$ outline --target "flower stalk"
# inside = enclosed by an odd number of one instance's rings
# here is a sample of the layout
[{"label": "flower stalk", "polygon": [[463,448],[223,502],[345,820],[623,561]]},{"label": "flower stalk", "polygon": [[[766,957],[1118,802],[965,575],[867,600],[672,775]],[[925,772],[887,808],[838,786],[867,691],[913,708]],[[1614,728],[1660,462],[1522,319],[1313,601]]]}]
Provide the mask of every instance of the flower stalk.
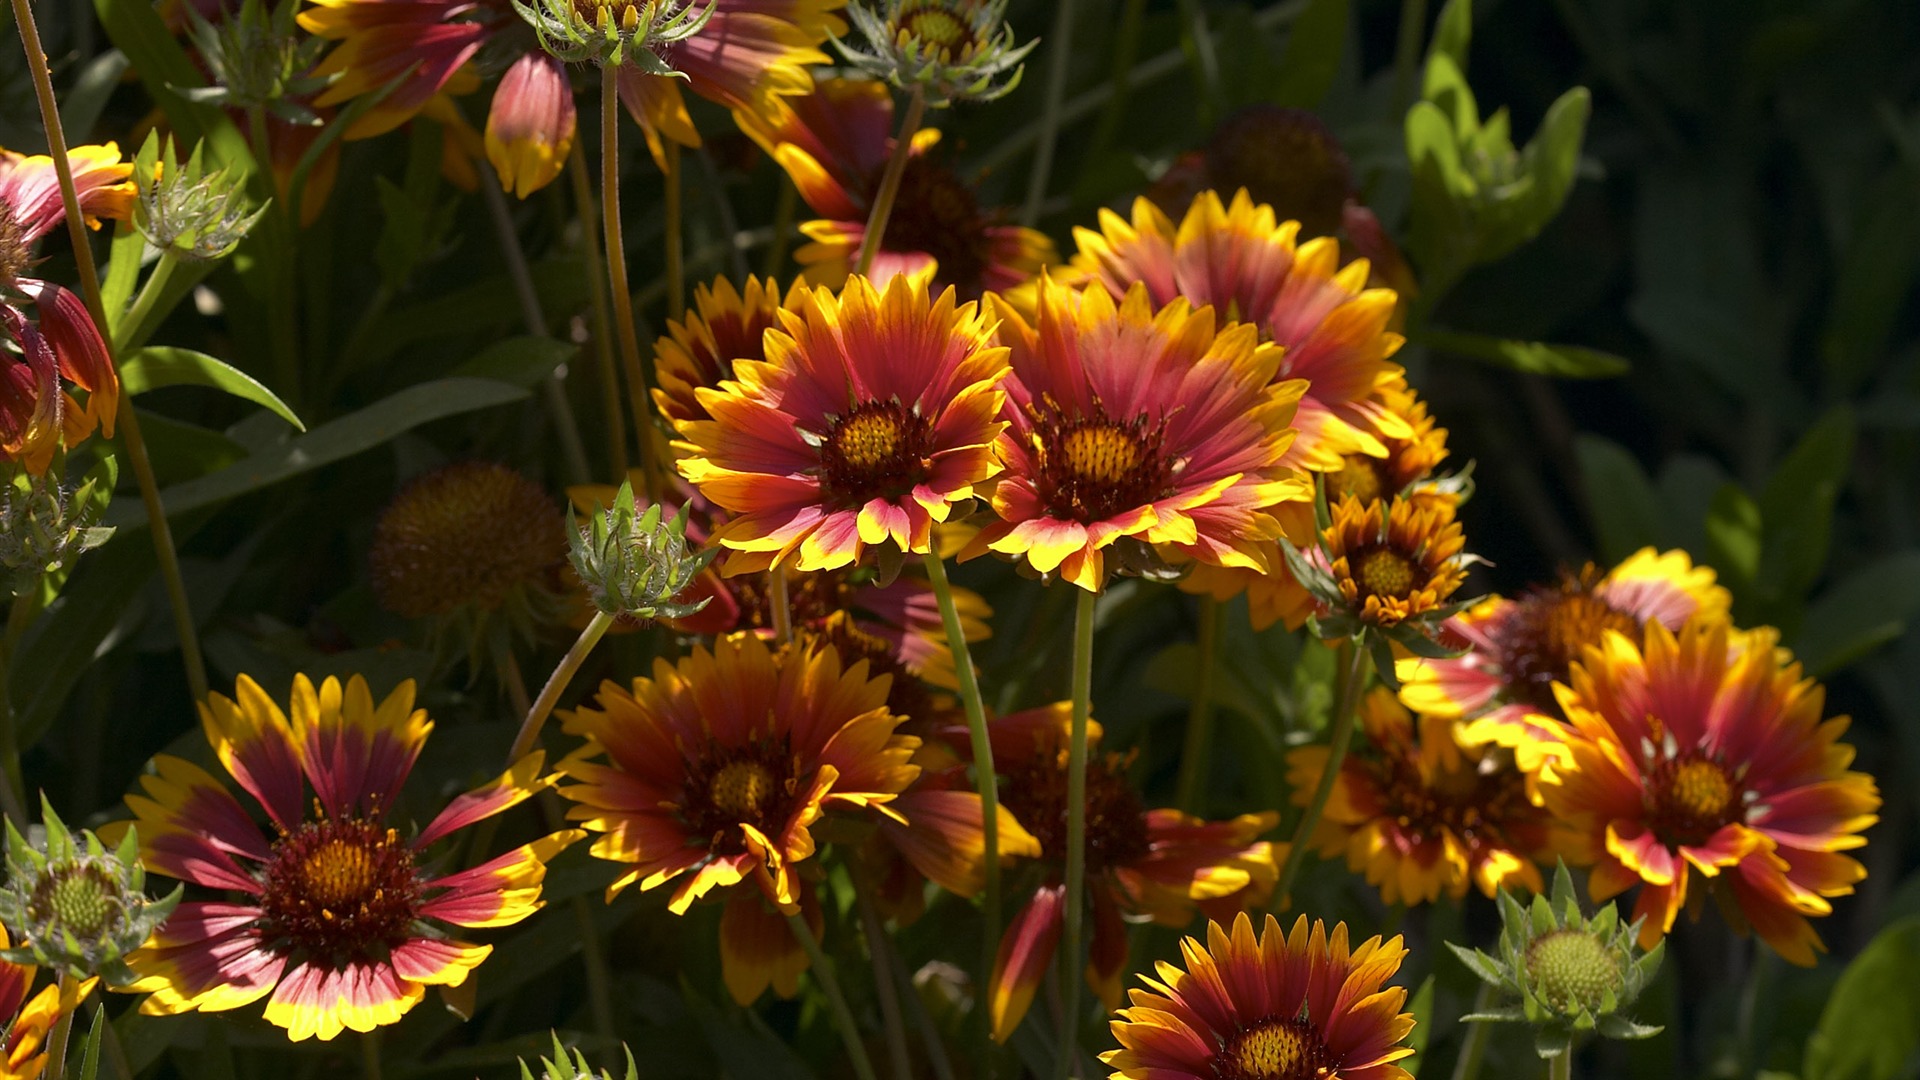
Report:
[{"label": "flower stalk", "polygon": [[1197,813],[1196,804],[1206,783],[1211,749],[1214,708],[1213,694],[1222,617],[1222,605],[1209,595],[1199,601],[1198,624],[1198,666],[1193,698],[1191,702],[1176,791],[1176,805],[1188,813]]},{"label": "flower stalk", "polygon": [[1072,55],[1071,42],[1074,14],[1074,0],[1056,0],[1052,39],[1048,43],[1052,56],[1049,68],[1045,99],[1021,222],[1028,227],[1035,226],[1042,212],[1054,159],[1065,94],[1067,72]]},{"label": "flower stalk", "polygon": [[603,611],[597,611],[554,670],[527,714],[506,758],[509,767],[531,750],[545,721],[557,703],[558,699],[593,649],[615,621],[613,616]]},{"label": "flower stalk", "polygon": [[1086,947],[1084,921],[1086,902],[1086,802],[1094,615],[1098,594],[1090,590],[1079,590],[1077,598],[1072,666],[1072,696],[1068,772],[1068,818],[1064,926],[1059,955],[1066,971],[1061,979],[1063,1002],[1059,1050],[1055,1064],[1055,1076],[1063,1080],[1073,1071],[1078,1055],[1078,1038]]},{"label": "flower stalk", "polygon": [[1363,641],[1354,640],[1341,644],[1337,669],[1341,674],[1334,708],[1328,758],[1312,798],[1296,826],[1285,862],[1278,877],[1274,894],[1274,911],[1285,910],[1291,903],[1290,893],[1292,882],[1303,862],[1309,843],[1329,800],[1352,740],[1361,694],[1370,666],[1370,652]]},{"label": "flower stalk", "polygon": [[678,320],[684,317],[686,297],[682,216],[684,211],[682,149],[678,143],[668,140],[664,148],[664,236],[665,284],[670,319]]},{"label": "flower stalk", "polygon": [[[624,365],[631,375],[643,372],[640,348],[635,328],[632,293],[628,282],[622,224],[620,217],[618,131],[620,108],[615,72],[608,70],[602,72],[601,118],[602,158],[601,186],[606,265],[616,334]],[[644,386],[633,386],[630,391],[643,486],[649,499],[658,499],[664,490],[664,479],[654,455],[652,414]]]},{"label": "flower stalk", "polygon": [[912,142],[922,122],[926,107],[926,95],[922,86],[915,83],[910,92],[908,106],[894,141],[893,153],[868,218],[854,273],[867,276],[881,248],[885,230],[898,195],[908,162],[912,155]]},{"label": "flower stalk", "polygon": [[[581,139],[574,139],[567,170],[579,218],[582,241],[581,249],[589,291],[594,344],[598,359],[600,394],[607,441],[608,465],[614,476],[626,476],[629,462],[620,400],[622,393],[618,361],[616,357],[606,278],[600,272],[603,257],[594,219],[598,212]],[[644,395],[644,389],[629,388],[629,392]],[[636,415],[642,404],[635,402]]]},{"label": "flower stalk", "polygon": [[[171,530],[138,419],[122,383],[119,423],[145,508],[157,560],[173,616],[189,690],[196,702],[207,699],[208,687],[205,665]],[[68,150],[45,53],[42,49],[30,0],[12,0],[12,7],[28,63],[62,197],[81,290],[90,316],[98,327],[108,327],[100,283],[68,157]],[[119,365],[113,342],[102,335],[110,364]]]},{"label": "flower stalk", "polygon": [[875,1073],[854,1018],[841,990],[830,959],[825,955],[802,913],[797,912],[787,915],[788,926],[807,954],[815,980],[828,1000],[830,1010],[859,1080],[877,1080]]}]

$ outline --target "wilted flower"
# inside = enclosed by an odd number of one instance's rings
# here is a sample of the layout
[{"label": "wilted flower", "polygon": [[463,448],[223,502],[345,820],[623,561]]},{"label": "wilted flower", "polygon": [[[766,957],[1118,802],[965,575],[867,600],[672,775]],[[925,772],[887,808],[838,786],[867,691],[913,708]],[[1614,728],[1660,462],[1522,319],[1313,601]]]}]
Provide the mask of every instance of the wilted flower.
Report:
[{"label": "wilted flower", "polygon": [[866,3],[853,3],[848,10],[872,51],[861,51],[839,40],[835,41],[851,63],[874,76],[900,88],[922,87],[933,105],[942,106],[960,100],[990,101],[1005,95],[1017,87],[1024,69],[1022,62],[1038,41],[1016,46],[1014,31],[1003,21],[1007,0],[882,0],[877,8]]},{"label": "wilted flower", "polygon": [[1591,919],[1582,915],[1564,862],[1557,870],[1550,898],[1536,894],[1527,909],[1504,890],[1498,895],[1503,924],[1497,957],[1448,942],[1455,954],[1484,981],[1521,1000],[1516,1004],[1466,1016],[1467,1021],[1522,1021],[1536,1025],[1536,1049],[1547,1059],[1570,1051],[1574,1036],[1591,1030],[1615,1039],[1646,1039],[1662,1029],[1632,1022],[1624,1013],[1656,975],[1663,955],[1664,942],[1645,953],[1634,944],[1642,923],[1621,924],[1614,904],[1607,903]]},{"label": "wilted flower", "polygon": [[136,157],[133,178],[138,192],[133,215],[134,225],[155,249],[194,262],[218,260],[233,251],[264,212],[266,206],[253,207],[245,193],[246,177],[229,166],[214,172],[207,171],[202,159],[204,144],[197,144],[185,164],[176,161],[172,140],[151,135]]},{"label": "wilted flower", "polygon": [[15,596],[24,596],[38,588],[44,576],[68,567],[83,553],[102,544],[112,536],[113,528],[96,526],[113,487],[117,471],[114,458],[103,458],[79,489],[69,492],[56,476],[20,471],[0,492],[0,564],[9,574],[9,586]]},{"label": "wilted flower", "polygon": [[7,822],[7,887],[0,891],[0,920],[20,937],[19,946],[1,951],[0,956],[15,963],[56,967],[76,978],[100,977],[117,986],[134,978],[123,957],[140,947],[174,910],[182,890],[156,902],[144,893],[145,875],[134,830],[129,829],[115,850],[109,851],[91,831],[82,831],[78,839],[68,830],[43,795],[44,843],[36,848]]},{"label": "wilted flower", "polygon": [[568,514],[573,543],[569,559],[597,608],[606,614],[647,619],[676,619],[690,616],[706,606],[707,598],[693,603],[679,602],[675,599],[711,561],[718,549],[690,553],[684,540],[688,519],[686,508],[662,525],[662,507],[656,503],[637,516],[631,483],[623,483],[612,507],[591,516],[587,528],[579,527]]}]

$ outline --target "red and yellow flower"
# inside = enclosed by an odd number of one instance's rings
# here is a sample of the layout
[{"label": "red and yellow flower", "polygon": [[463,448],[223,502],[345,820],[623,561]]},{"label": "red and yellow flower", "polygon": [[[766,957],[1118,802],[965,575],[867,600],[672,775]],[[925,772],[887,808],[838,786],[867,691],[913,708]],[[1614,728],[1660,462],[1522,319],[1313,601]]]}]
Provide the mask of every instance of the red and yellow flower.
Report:
[{"label": "red and yellow flower", "polygon": [[1308,381],[1294,424],[1300,434],[1288,462],[1326,473],[1343,469],[1348,453],[1387,457],[1386,439],[1410,439],[1409,424],[1376,393],[1398,382],[1403,370],[1388,361],[1405,339],[1388,329],[1398,299],[1391,289],[1367,287],[1370,264],[1362,258],[1340,268],[1338,240],[1326,236],[1298,243],[1299,222],[1278,220],[1271,207],[1256,204],[1242,190],[1226,205],[1210,190],[1197,197],[1178,226],[1146,198],[1135,200],[1131,222],[1106,209],[1100,213],[1100,230],[1075,229],[1077,249],[1062,280],[1099,282],[1117,298],[1143,282],[1156,306],[1180,297],[1257,326],[1262,336],[1286,350],[1275,377]]},{"label": "red and yellow flower", "polygon": [[712,538],[729,550],[724,568],[727,574],[764,570],[780,563],[801,571],[833,570],[859,563],[877,545],[903,555],[929,552],[934,528],[999,471],[992,445],[1007,423],[1001,416],[1007,350],[995,345],[974,303],[957,304],[953,289],[931,299],[924,279],[901,276],[879,293],[864,277],[851,278],[839,296],[820,288],[802,311],[781,311],[781,328],[765,334],[766,362],[735,359],[733,379],[695,396],[713,419],[680,422],[680,471],[728,515]]},{"label": "red and yellow flower", "polygon": [[1672,928],[1696,875],[1737,929],[1751,929],[1790,962],[1810,966],[1824,947],[1808,918],[1831,913],[1830,898],[1850,894],[1866,869],[1843,852],[1862,847],[1881,801],[1872,776],[1849,769],[1855,750],[1841,741],[1848,718],[1823,718],[1824,693],[1778,645],[1773,629],[1736,634],[1724,619],[1702,614],[1687,620],[1677,633],[1653,617],[1636,636],[1610,629],[1572,665],[1569,683],[1554,688],[1569,725],[1569,767],[1552,769],[1542,786],[1547,807],[1565,825],[1568,860],[1592,865],[1591,894],[1599,902],[1639,885],[1634,917],[1644,919],[1640,944],[1648,948]]},{"label": "red and yellow flower", "polygon": [[[1345,757],[1312,841],[1327,858],[1344,854],[1349,869],[1363,874],[1389,905],[1433,902],[1443,893],[1456,901],[1464,896],[1470,883],[1491,899],[1501,887],[1542,891],[1542,880],[1534,860],[1549,850],[1549,827],[1545,814],[1528,800],[1525,776],[1501,750],[1462,751],[1454,739],[1457,719],[1422,715],[1416,720],[1386,688],[1376,687],[1364,700],[1358,716],[1367,742]],[[1296,805],[1306,806],[1325,771],[1330,752],[1326,746],[1304,746],[1288,753],[1289,780]]]},{"label": "red and yellow flower", "polygon": [[[1128,950],[1125,918],[1136,915],[1173,928],[1188,925],[1197,909],[1216,920],[1269,899],[1287,846],[1258,839],[1278,825],[1278,813],[1252,813],[1224,821],[1207,822],[1174,809],[1147,810],[1126,777],[1127,755],[1098,755],[1099,725],[1091,724],[1086,782],[1086,869],[1093,930],[1086,978],[1110,1008],[1118,1004]],[[1008,927],[997,956],[988,1001],[994,1038],[1003,1042],[1020,1023],[1053,959],[1064,915],[1064,871],[1068,823],[1069,702],[998,718],[988,725],[1002,803],[1038,842],[1039,858],[1047,865],[1047,880]]]},{"label": "red and yellow flower", "polygon": [[736,360],[766,361],[764,338],[767,329],[780,327],[779,310],[801,312],[814,294],[797,281],[783,294],[775,281],[750,276],[740,289],[724,276],[695,288],[692,305],[682,320],[669,320],[667,334],[658,338],[654,347],[654,379],[653,399],[662,416],[672,423],[711,419],[697,392],[703,388],[716,389],[733,377]]},{"label": "red and yellow flower", "polygon": [[[52,1029],[64,1015],[72,1014],[99,983],[95,977],[64,987],[51,982],[29,998],[37,971],[36,967],[0,959],[0,1033],[0,1080],[36,1080],[45,1070],[48,1060],[47,1040]],[[0,950],[11,944],[6,929],[0,926]]]},{"label": "red and yellow flower", "polygon": [[1464,536],[1450,505],[1434,505],[1412,498],[1364,501],[1347,495],[1332,508],[1332,521],[1322,538],[1327,567],[1348,611],[1358,622],[1387,629],[1438,616],[1465,578]]},{"label": "red and yellow flower", "polygon": [[363,678],[294,681],[289,711],[243,674],[234,700],[215,693],[199,708],[207,740],[228,774],[264,811],[273,829],[264,831],[222,781],[185,759],[160,754],[137,795],[128,795],[145,865],[152,871],[236,896],[231,900],[183,902],[150,943],[127,960],[140,978],[126,989],[149,994],[140,1008],[150,1014],[230,1010],[267,997],[265,1017],[296,1041],[393,1024],[421,1000],[426,986],[459,987],[493,948],[452,938],[444,926],[479,928],[512,925],[538,909],[547,860],[585,834],[575,830],[556,832],[470,869],[436,876],[425,868],[428,849],[456,831],[516,806],[550,784],[537,751],[488,784],[457,797],[411,839],[392,824],[405,783],[434,725],[415,704],[410,680],[376,704]]},{"label": "red and yellow flower", "polygon": [[1109,571],[1105,553],[1116,545],[1123,559],[1171,559],[1268,571],[1265,543],[1281,535],[1275,505],[1311,498],[1304,476],[1282,464],[1295,435],[1290,425],[1303,382],[1274,383],[1281,350],[1258,342],[1254,327],[1240,323],[1216,330],[1214,311],[1177,300],[1157,309],[1138,284],[1117,304],[1102,287],[1070,288],[1042,276],[1037,289],[1037,318],[1030,324],[1010,304],[999,303],[1002,339],[1011,344],[1013,375],[1007,382],[1004,431],[995,446],[1005,469],[991,501],[1000,520],[987,524],[962,553],[964,559],[991,551],[1021,559],[1041,574],[1053,573],[1091,592],[1103,588]]},{"label": "red and yellow flower", "polygon": [[1121,1048],[1101,1054],[1117,1080],[1412,1080],[1396,1062],[1415,1054],[1403,1042],[1416,1025],[1412,1014],[1402,1012],[1407,990],[1387,984],[1407,954],[1399,936],[1383,942],[1378,935],[1351,949],[1345,923],[1328,932],[1323,923],[1300,916],[1286,935],[1270,914],[1257,940],[1250,918],[1237,915],[1230,933],[1218,922],[1209,924],[1207,945],[1189,937],[1181,943],[1185,968],[1161,962],[1154,977],[1141,977],[1148,989],[1130,991],[1132,1004],[1110,1027]]},{"label": "red and yellow flower", "polygon": [[[867,220],[893,149],[894,103],[892,91],[883,82],[860,79],[824,80],[811,95],[783,100],[773,112],[759,116],[735,114],[741,126],[788,172],[803,200],[822,218],[800,225],[812,242],[795,253],[811,283],[836,287],[847,277],[865,237]],[[1020,285],[1058,257],[1051,238],[1035,230],[1008,223],[1002,211],[981,207],[974,187],[936,158],[940,131],[924,128],[914,135],[899,190],[870,273],[877,283],[899,274],[931,273],[935,289],[951,285],[969,300]]]},{"label": "red and yellow flower", "polygon": [[609,898],[636,882],[643,891],[675,882],[669,909],[683,914],[694,901],[720,890],[729,894],[722,925],[723,972],[730,991],[744,1005],[770,985],[789,996],[807,960],[780,916],[801,913],[811,894],[797,867],[815,853],[814,827],[830,814],[871,810],[898,818],[890,805],[920,772],[910,760],[920,740],[896,732],[902,718],[886,709],[887,679],[870,679],[864,662],[843,667],[835,649],[788,645],[774,652],[754,634],[733,634],[674,663],[656,659],[652,678],[636,678],[628,688],[603,683],[594,704],[561,714],[566,731],[589,741],[559,767],[572,782],[560,792],[578,804],[568,815],[598,835],[592,854],[630,867],[608,888]]},{"label": "red and yellow flower", "polygon": [[[68,289],[27,275],[34,263],[34,243],[65,221],[65,209],[53,159],[47,155],[29,156],[0,149],[0,329],[19,351],[0,354],[0,460],[17,461],[36,474],[45,472],[58,448],[75,446],[98,427],[105,436],[113,435],[119,397],[119,381],[98,328],[80,298]],[[67,157],[85,224],[97,229],[102,219],[126,220],[135,194],[130,163],[123,162],[117,144],[73,147]],[[85,401],[76,400],[62,382],[85,392]]]},{"label": "red and yellow flower", "polygon": [[1468,745],[1495,743],[1516,750],[1524,770],[1533,773],[1563,756],[1556,748],[1565,729],[1553,686],[1567,681],[1570,666],[1587,647],[1600,645],[1608,629],[1637,638],[1651,621],[1676,631],[1692,616],[1726,619],[1731,599],[1710,568],[1694,565],[1685,552],[1644,548],[1603,575],[1591,564],[1551,586],[1533,588],[1513,599],[1490,597],[1447,621],[1446,628],[1469,646],[1463,656],[1447,659],[1406,659],[1397,664],[1403,702],[1419,713],[1471,719],[1458,732]]}]

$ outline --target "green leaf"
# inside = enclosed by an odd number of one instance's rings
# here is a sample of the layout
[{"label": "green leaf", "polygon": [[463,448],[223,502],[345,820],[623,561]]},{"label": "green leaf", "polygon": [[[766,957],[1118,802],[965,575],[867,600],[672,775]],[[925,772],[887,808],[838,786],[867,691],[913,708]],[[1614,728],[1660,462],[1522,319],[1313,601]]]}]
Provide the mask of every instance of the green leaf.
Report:
[{"label": "green leaf", "polygon": [[1819,576],[1827,560],[1834,504],[1852,463],[1856,426],[1850,409],[1841,404],[1823,415],[1772,473],[1758,499],[1763,529],[1763,545],[1757,585],[1769,621],[1786,621]]},{"label": "green leaf", "polygon": [[100,1065],[103,1028],[105,1021],[105,1005],[98,1005],[95,1009],[89,1031],[82,1045],[81,1063],[77,1072],[73,1074],[78,1080],[97,1080]]},{"label": "green leaf", "polygon": [[1591,95],[1585,87],[1576,87],[1563,93],[1550,108],[1522,154],[1522,169],[1532,182],[1521,199],[1512,234],[1500,238],[1515,246],[1537,235],[1559,212],[1572,188],[1577,173],[1587,122],[1591,112]]},{"label": "green leaf", "polygon": [[1752,588],[1760,563],[1762,522],[1760,508],[1737,483],[1727,482],[1713,495],[1705,521],[1707,562],[1719,572],[1721,581],[1735,594],[1736,602]]},{"label": "green leaf", "polygon": [[452,370],[451,375],[494,380],[525,388],[531,388],[554,373],[555,369],[571,360],[578,352],[578,345],[550,337],[523,335],[508,338],[494,343]]},{"label": "green leaf", "polygon": [[1920,916],[1910,916],[1887,927],[1855,958],[1838,980],[1808,1044],[1803,1072],[1806,1080],[1892,1080],[1909,1075],[1909,1065],[1920,1050],[1920,986],[1913,977],[1920,964]]},{"label": "green leaf", "polygon": [[1631,365],[1625,358],[1599,350],[1584,347],[1496,338],[1492,336],[1443,330],[1428,330],[1422,338],[1433,349],[1454,353],[1514,371],[1554,377],[1580,379],[1612,378],[1627,374]]},{"label": "green leaf", "polygon": [[1472,14],[1470,0],[1448,0],[1437,18],[1427,56],[1430,62],[1434,57],[1445,56],[1462,72],[1467,69],[1472,31]]},{"label": "green leaf", "polygon": [[86,64],[60,95],[60,113],[62,126],[69,141],[84,143],[93,141],[90,137],[112,93],[129,67],[129,59],[119,49],[110,49],[99,54]]},{"label": "green leaf", "polygon": [[1348,21],[1349,0],[1310,0],[1294,22],[1279,63],[1271,94],[1274,102],[1281,105],[1309,108],[1317,106],[1326,95],[1336,77],[1343,53]]},{"label": "green leaf", "polygon": [[102,303],[110,324],[118,322],[124,314],[138,281],[141,262],[145,248],[145,240],[133,226],[131,221],[124,220],[117,223],[105,275],[102,279]]},{"label": "green leaf", "polygon": [[1661,534],[1660,504],[1656,493],[1637,460],[1624,448],[1604,438],[1584,433],[1575,437],[1574,449],[1580,468],[1588,514],[1594,528],[1599,555],[1608,563],[1616,563],[1643,546],[1658,545]]},{"label": "green leaf", "polygon": [[205,78],[165,26],[155,5],[114,0],[94,0],[93,8],[109,38],[123,52],[154,101],[160,106],[176,139],[183,145],[206,139],[221,164],[232,163],[250,171],[255,165],[245,138],[219,107],[191,102],[182,91],[205,86]]},{"label": "green leaf", "polygon": [[1813,601],[1792,644],[1810,676],[1824,678],[1879,646],[1899,636],[1916,613],[1920,613],[1920,550],[1910,550],[1883,558],[1853,571]]},{"label": "green leaf", "polygon": [[306,428],[291,408],[257,380],[217,358],[186,348],[150,346],[137,351],[122,361],[120,372],[123,388],[129,396],[166,386],[197,385],[218,389],[232,396],[262,406],[302,431]]},{"label": "green leaf", "polygon": [[[526,391],[493,380],[449,378],[416,385],[349,415],[319,425],[308,432],[212,474],[167,488],[161,494],[170,516],[214,504],[276,484],[290,478],[376,447],[415,427],[441,418],[524,400]],[[124,511],[117,505],[109,523],[124,525],[145,524],[139,511]]]}]

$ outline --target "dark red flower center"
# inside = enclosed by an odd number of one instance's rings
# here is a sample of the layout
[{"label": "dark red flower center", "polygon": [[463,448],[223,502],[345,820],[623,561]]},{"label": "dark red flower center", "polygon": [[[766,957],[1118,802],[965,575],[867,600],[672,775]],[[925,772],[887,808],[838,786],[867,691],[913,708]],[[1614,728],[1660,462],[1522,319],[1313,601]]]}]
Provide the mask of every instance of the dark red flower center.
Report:
[{"label": "dark red flower center", "polygon": [[31,248],[26,236],[26,229],[16,218],[11,204],[0,198],[0,285],[10,285],[31,263]]},{"label": "dark red flower center", "polygon": [[1439,770],[1431,779],[1425,778],[1408,752],[1358,760],[1359,766],[1369,774],[1383,798],[1384,812],[1406,838],[1415,842],[1436,841],[1449,833],[1471,849],[1483,844],[1509,845],[1509,829],[1533,816],[1522,774],[1511,768],[1484,769],[1469,767]]},{"label": "dark red flower center", "polygon": [[1655,835],[1668,846],[1696,846],[1706,843],[1719,829],[1735,820],[1742,803],[1742,789],[1723,764],[1694,752],[1660,761],[1651,771],[1646,784],[1645,803]]},{"label": "dark red flower center", "polygon": [[822,484],[826,493],[848,506],[857,507],[874,498],[900,498],[926,479],[931,455],[932,431],[927,419],[897,401],[869,401],[831,420],[820,445]]},{"label": "dark red flower center", "polygon": [[[939,286],[951,285],[967,299],[979,298],[984,288],[984,276],[991,259],[990,220],[982,211],[973,190],[951,169],[920,154],[911,158],[903,171],[899,191],[883,237],[883,249],[894,252],[925,252],[938,262],[936,282]],[[880,174],[875,172],[871,190],[879,190]]]},{"label": "dark red flower center", "polygon": [[1266,1019],[1245,1028],[1228,1040],[1213,1060],[1214,1073],[1218,1080],[1314,1080],[1329,1075],[1337,1062],[1306,1017]]},{"label": "dark red flower center", "polygon": [[[1136,861],[1148,854],[1149,842],[1143,805],[1124,775],[1127,760],[1120,755],[1092,756],[1087,764],[1086,793],[1086,867],[1089,874]],[[1041,844],[1043,858],[1065,861],[1068,835],[1068,775],[1065,749],[1049,746],[1025,761],[1001,766],[1006,778],[999,788],[1002,803]]]},{"label": "dark red flower center", "polygon": [[326,962],[339,962],[382,954],[407,939],[421,892],[413,851],[391,828],[365,818],[338,818],[305,823],[275,842],[267,865],[261,902],[267,938]]},{"label": "dark red flower center", "polygon": [[1093,416],[1067,416],[1050,396],[1028,410],[1035,427],[1033,437],[1038,454],[1037,492],[1052,516],[1087,523],[1109,519],[1173,494],[1172,479],[1178,468],[1164,454],[1165,419],[1154,425],[1144,415],[1122,420],[1109,417],[1096,401]]},{"label": "dark red flower center", "polygon": [[761,738],[734,748],[710,741],[705,752],[689,762],[680,814],[692,834],[708,838],[709,847],[716,855],[735,855],[746,851],[746,834],[741,826],[749,826],[764,836],[776,839],[783,833],[792,810],[797,787],[788,740],[785,736]]},{"label": "dark red flower center", "polygon": [[1534,589],[1519,598],[1492,634],[1498,644],[1496,657],[1512,695],[1556,717],[1562,716],[1552,691],[1553,682],[1568,680],[1570,664],[1578,659],[1584,646],[1600,644],[1607,629],[1637,637],[1641,625],[1633,615],[1617,610],[1596,592],[1602,578],[1598,570],[1590,563],[1577,574],[1567,574],[1557,586]]}]

